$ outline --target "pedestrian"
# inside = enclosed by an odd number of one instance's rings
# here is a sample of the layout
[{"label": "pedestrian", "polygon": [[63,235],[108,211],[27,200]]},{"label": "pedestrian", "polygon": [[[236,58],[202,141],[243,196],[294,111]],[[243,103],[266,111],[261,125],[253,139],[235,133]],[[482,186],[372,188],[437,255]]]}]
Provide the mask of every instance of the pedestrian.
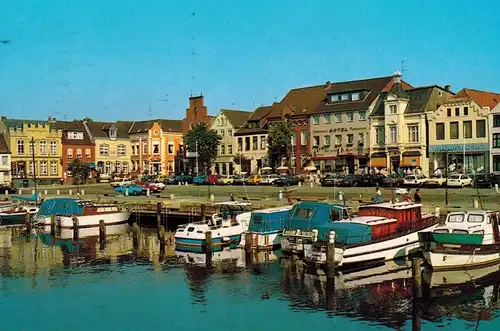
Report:
[{"label": "pedestrian", "polygon": [[372,199],[372,201],[377,203],[382,202],[383,202],[382,195],[380,190],[381,189],[377,187],[375,194]]},{"label": "pedestrian", "polygon": [[421,189],[416,189],[416,191],[414,195],[414,199],[415,203],[421,203],[422,201],[422,196],[420,190]]},{"label": "pedestrian", "polygon": [[230,201],[235,201],[235,199],[232,192],[231,194],[230,192]]}]

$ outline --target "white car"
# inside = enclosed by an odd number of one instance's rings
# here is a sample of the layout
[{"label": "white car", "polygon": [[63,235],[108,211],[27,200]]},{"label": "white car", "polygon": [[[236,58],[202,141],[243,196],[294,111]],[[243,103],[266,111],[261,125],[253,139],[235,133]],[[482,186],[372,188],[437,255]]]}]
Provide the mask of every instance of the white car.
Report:
[{"label": "white car", "polygon": [[160,182],[156,182],[152,183],[149,183],[152,185],[162,190],[165,189],[166,185],[164,183]]},{"label": "white car", "polygon": [[273,174],[269,175],[264,175],[262,176],[261,185],[272,185],[276,179],[277,180],[279,177],[280,176]]},{"label": "white car", "polygon": [[445,185],[447,180],[445,176],[441,174],[434,174],[427,180],[426,185],[426,186],[433,187],[441,187]]},{"label": "white car", "polygon": [[462,174],[453,174],[448,177],[447,181],[447,185],[450,187],[461,187],[468,186],[472,185],[472,180],[468,175]]},{"label": "white car", "polygon": [[118,181],[112,182],[109,184],[113,187],[118,187],[126,185],[131,185],[136,183],[135,181],[129,180],[121,180],[123,181]]},{"label": "white car", "polygon": [[427,181],[428,180],[426,176],[422,175],[409,175],[404,178],[404,185],[409,186],[423,186]]}]

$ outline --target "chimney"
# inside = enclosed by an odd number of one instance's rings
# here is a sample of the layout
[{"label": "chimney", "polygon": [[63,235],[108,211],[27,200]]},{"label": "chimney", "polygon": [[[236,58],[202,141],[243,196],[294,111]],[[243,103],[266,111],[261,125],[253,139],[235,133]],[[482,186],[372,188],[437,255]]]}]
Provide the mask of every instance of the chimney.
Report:
[{"label": "chimney", "polygon": [[393,80],[395,84],[400,84],[401,82],[401,76],[402,76],[401,72],[397,71],[395,72],[394,72],[393,76]]},{"label": "chimney", "polygon": [[449,85],[445,85],[444,89],[448,92],[451,92],[451,86]]},{"label": "chimney", "polygon": [[49,116],[48,118],[48,122],[51,122],[52,120],[52,116]]},{"label": "chimney", "polygon": [[7,120],[7,117],[5,116],[1,116],[1,120],[2,122]]}]

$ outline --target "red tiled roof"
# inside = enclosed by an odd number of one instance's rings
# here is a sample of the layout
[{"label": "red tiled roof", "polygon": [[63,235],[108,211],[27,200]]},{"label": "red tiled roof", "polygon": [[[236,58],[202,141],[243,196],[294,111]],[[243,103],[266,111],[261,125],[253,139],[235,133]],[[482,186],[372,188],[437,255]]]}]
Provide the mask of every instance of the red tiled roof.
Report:
[{"label": "red tiled roof", "polygon": [[471,99],[475,101],[479,105],[482,107],[488,107],[492,110],[500,101],[500,94],[496,93],[476,90],[465,88],[460,90],[457,94],[449,99],[448,100],[452,102],[458,99]]}]

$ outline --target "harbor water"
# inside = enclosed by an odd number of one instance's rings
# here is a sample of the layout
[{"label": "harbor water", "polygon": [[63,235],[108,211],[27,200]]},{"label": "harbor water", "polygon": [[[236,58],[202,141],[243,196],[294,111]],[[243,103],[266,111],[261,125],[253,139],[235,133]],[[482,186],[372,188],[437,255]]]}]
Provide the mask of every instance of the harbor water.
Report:
[{"label": "harbor water", "polygon": [[0,314],[3,330],[237,330],[309,330],[314,327],[323,330],[451,330],[475,329],[491,330],[500,328],[499,310],[500,266],[495,266],[467,272],[433,273],[424,269],[423,298],[415,298],[410,263],[403,261],[391,262],[368,269],[341,273],[329,281],[322,272],[309,270],[298,260],[281,256],[279,252],[254,254],[251,258],[238,249],[215,252],[209,264],[203,254],[176,252],[171,245],[161,253],[156,232],[142,230],[135,245],[128,224],[108,228],[106,244],[100,245],[98,235],[90,231],[80,234],[79,241],[73,241],[71,233],[62,233],[55,239],[49,234],[35,231],[28,235],[15,228],[0,229]]}]

